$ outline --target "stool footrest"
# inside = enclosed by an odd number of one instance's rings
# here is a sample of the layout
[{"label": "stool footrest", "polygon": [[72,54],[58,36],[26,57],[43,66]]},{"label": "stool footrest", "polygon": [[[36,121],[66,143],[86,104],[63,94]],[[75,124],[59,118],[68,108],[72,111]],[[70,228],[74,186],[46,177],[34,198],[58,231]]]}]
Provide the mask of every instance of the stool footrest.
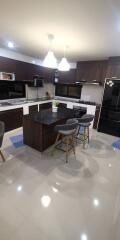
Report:
[{"label": "stool footrest", "polygon": [[[55,148],[62,151],[66,152],[66,148],[65,150],[64,147],[60,145],[66,145],[66,143],[61,141],[61,142],[56,145]],[[69,147],[68,151],[71,151],[73,148],[74,147],[70,144],[68,144]]]}]

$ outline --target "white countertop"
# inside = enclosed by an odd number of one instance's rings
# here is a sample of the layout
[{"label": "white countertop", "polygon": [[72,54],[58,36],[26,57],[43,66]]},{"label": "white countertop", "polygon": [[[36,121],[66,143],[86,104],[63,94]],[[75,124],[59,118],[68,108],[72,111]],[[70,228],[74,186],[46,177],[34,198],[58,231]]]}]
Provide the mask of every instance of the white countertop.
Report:
[{"label": "white countertop", "polygon": [[26,115],[24,114],[29,114],[29,106],[37,105],[47,103],[56,101],[59,102],[67,104],[67,108],[71,108],[72,110],[73,106],[77,106],[84,107],[87,109],[87,114],[91,114],[95,115],[96,106],[85,104],[70,101],[51,99],[51,100],[47,100],[33,101],[32,103],[32,99],[30,102],[23,103],[16,105],[18,104],[7,106],[0,106],[0,112],[3,111],[11,110],[14,109],[23,108],[23,114]]},{"label": "white countertop", "polygon": [[[32,101],[32,100],[29,102],[23,103],[16,105],[18,104],[7,106],[0,106],[0,112],[9,110],[23,108],[23,115],[29,114],[29,106],[32,106],[42,104],[56,101],[58,102],[67,104],[67,108],[73,109],[74,106],[78,106],[86,108],[87,112],[87,114],[90,114],[95,115],[96,107],[96,105],[93,106],[93,105],[84,104],[70,101],[51,99],[52,100],[48,100]],[[92,129],[93,124],[92,122],[91,127]],[[38,106],[38,110],[39,112],[39,108]]]},{"label": "white countertop", "polygon": [[29,106],[41,104],[53,101],[54,100],[48,100],[34,101],[32,103],[32,99],[31,102],[29,102],[18,104],[6,106],[0,106],[0,111],[4,111],[13,109],[20,108],[29,107]]}]

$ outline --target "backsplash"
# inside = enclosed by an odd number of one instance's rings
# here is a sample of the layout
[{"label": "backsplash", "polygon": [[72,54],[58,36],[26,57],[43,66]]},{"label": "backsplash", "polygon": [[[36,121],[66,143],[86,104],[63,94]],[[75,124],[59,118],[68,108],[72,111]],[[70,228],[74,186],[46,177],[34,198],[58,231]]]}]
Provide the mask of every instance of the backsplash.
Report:
[{"label": "backsplash", "polygon": [[99,104],[101,104],[102,100],[103,94],[104,89],[103,86],[93,85],[89,85],[90,84],[86,85],[83,85],[82,91],[81,94],[81,100],[95,102]]},{"label": "backsplash", "polygon": [[[81,94],[81,100],[95,102],[99,104],[101,104],[103,95],[103,90],[104,90],[103,86],[93,85],[83,85],[82,91]],[[27,95],[27,99],[32,99],[44,97],[46,96],[46,92],[49,92],[50,96],[53,97],[54,97],[54,85],[50,83],[46,83],[45,82],[44,87],[40,88],[28,87],[27,85],[26,89]]]},{"label": "backsplash", "polygon": [[44,87],[39,88],[31,87],[26,86],[26,98],[28,99],[32,99],[44,97],[46,96],[46,92],[49,92],[50,96],[53,97],[54,97],[54,85],[50,83],[46,83],[45,82]]}]

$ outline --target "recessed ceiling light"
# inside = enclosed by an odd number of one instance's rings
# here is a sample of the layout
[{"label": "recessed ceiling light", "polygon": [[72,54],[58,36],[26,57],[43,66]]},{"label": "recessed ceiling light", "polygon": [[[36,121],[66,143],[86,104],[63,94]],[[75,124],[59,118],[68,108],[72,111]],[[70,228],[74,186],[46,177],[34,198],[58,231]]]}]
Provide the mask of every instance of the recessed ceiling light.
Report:
[{"label": "recessed ceiling light", "polygon": [[54,187],[52,187],[53,192],[57,193],[58,191],[58,189]]},{"label": "recessed ceiling light", "polygon": [[14,48],[14,43],[10,41],[9,41],[7,45],[8,45],[9,48]]},{"label": "recessed ceiling light", "polygon": [[17,188],[17,192],[21,192],[22,190],[22,185],[19,185]]},{"label": "recessed ceiling light", "polygon": [[87,240],[88,239],[86,234],[82,234],[80,239],[83,240]]},{"label": "recessed ceiling light", "polygon": [[100,206],[98,205],[100,204],[98,199],[94,199],[93,202],[94,206],[96,207]]},{"label": "recessed ceiling light", "polygon": [[41,202],[43,206],[43,207],[47,208],[50,204],[51,202],[51,198],[47,195],[45,195],[41,197]]},{"label": "recessed ceiling light", "polygon": [[56,182],[56,185],[60,186],[60,183],[58,182]]}]

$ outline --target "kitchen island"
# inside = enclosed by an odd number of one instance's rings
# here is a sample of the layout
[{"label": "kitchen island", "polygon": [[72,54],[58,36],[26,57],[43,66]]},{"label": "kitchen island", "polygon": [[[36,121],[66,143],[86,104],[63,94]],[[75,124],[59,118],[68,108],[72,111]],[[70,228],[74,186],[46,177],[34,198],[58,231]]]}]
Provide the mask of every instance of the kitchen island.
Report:
[{"label": "kitchen island", "polygon": [[[66,107],[72,109],[75,107],[85,107],[87,110],[87,114],[91,114],[95,115],[96,108],[97,104],[95,105],[89,105],[86,103],[76,102],[71,100],[72,101],[69,101],[61,99],[50,99],[48,100],[44,98],[40,99],[22,100],[13,101],[9,101],[9,104],[8,101],[2,102],[0,104],[0,121],[3,121],[5,124],[5,130],[6,132],[23,126],[23,120],[22,122],[23,115],[27,115],[34,111],[38,112],[41,111],[41,107],[43,110],[43,105],[50,104],[54,104],[54,101],[65,104],[68,106]],[[91,124],[91,129],[93,125],[94,124]],[[97,125],[97,120],[96,122],[96,127]],[[98,112],[97,115],[99,115]],[[8,120],[11,119],[11,121]]]},{"label": "kitchen island", "polygon": [[23,118],[23,130],[24,144],[25,144],[41,152],[42,152],[45,150],[55,142],[56,136],[57,134],[54,129],[56,125],[65,123],[67,119],[75,117],[74,116],[74,110],[70,109],[58,108],[58,111],[56,112],[52,112],[52,109],[47,110],[36,113],[35,113],[28,115],[24,115]]}]

